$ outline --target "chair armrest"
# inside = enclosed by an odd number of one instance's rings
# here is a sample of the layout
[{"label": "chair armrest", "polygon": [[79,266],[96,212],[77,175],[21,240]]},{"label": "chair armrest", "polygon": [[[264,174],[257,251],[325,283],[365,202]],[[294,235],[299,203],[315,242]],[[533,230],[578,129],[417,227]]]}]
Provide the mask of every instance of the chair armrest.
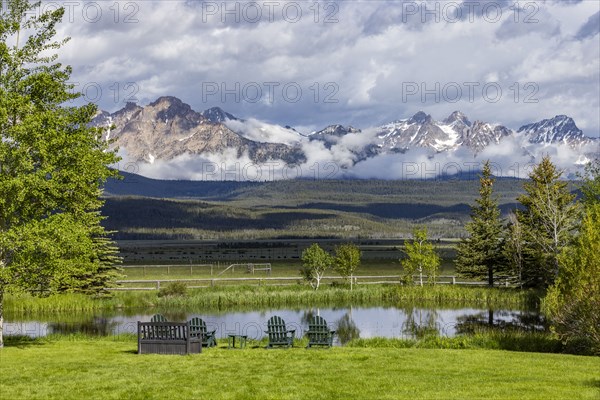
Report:
[{"label": "chair armrest", "polygon": [[291,333],[291,336],[295,336],[295,331],[297,330],[288,330],[287,333]]},{"label": "chair armrest", "polygon": [[206,335],[209,337],[212,336],[214,336],[216,332],[216,330],[214,330],[210,332],[207,331]]}]

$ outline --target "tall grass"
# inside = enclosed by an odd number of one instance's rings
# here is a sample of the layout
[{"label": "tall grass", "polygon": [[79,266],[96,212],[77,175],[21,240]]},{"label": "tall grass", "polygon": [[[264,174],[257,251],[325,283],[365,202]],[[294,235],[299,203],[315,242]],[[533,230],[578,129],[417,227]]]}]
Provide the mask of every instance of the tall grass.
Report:
[{"label": "tall grass", "polygon": [[462,287],[454,286],[413,287],[394,287],[378,285],[356,287],[352,290],[342,285],[334,285],[315,291],[306,286],[295,285],[286,287],[231,286],[188,290],[185,295],[159,297],[157,292],[152,291],[136,292],[117,292],[110,298],[101,298],[97,299],[77,294],[61,294],[39,299],[26,294],[14,294],[6,296],[4,308],[8,314],[16,314],[71,312],[78,312],[100,310],[123,310],[157,308],[155,309],[216,309],[281,307],[371,305],[417,305],[441,307],[479,307],[525,309],[537,308],[540,298],[538,292],[519,290]]},{"label": "tall grass", "polygon": [[47,297],[36,297],[26,294],[11,294],[5,295],[4,306],[4,311],[8,313],[17,313],[21,314],[34,313],[69,312],[77,312],[92,311],[101,308],[102,302],[89,296],[78,294],[67,293],[63,294],[58,294]]},{"label": "tall grass", "polygon": [[538,309],[540,304],[543,293],[538,291],[502,288],[470,287],[443,285],[438,285],[433,287],[429,286],[420,287],[420,286],[399,287],[393,288],[389,294],[388,300],[398,303],[424,303],[436,305],[449,305],[486,307],[497,308],[509,308],[511,307],[533,309]]},{"label": "tall grass", "polygon": [[430,336],[420,339],[373,338],[365,339],[355,339],[346,344],[347,347],[382,348],[416,348],[439,349],[481,349],[549,353],[558,353],[565,352],[577,354],[582,354],[578,349],[565,347],[561,341],[548,332],[501,331],[497,330],[487,330],[472,334],[452,337]]}]

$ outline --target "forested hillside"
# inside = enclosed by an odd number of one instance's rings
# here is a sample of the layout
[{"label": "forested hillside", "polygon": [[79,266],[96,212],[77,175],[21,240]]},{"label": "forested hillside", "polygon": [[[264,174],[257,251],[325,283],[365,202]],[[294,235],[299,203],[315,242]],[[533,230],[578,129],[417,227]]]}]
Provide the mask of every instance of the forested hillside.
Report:
[{"label": "forested hillside", "polygon": [[[426,225],[434,237],[460,237],[464,235],[464,223],[468,219],[469,207],[478,195],[478,180],[411,180],[395,181],[373,180],[290,180],[258,183],[236,182],[162,181],[126,174],[124,181],[107,183],[107,201],[103,211],[108,218],[105,222],[107,228],[118,231],[117,239],[191,239],[308,237],[357,238],[406,237],[416,225]],[[516,197],[522,193],[522,181],[513,179],[498,179],[495,188],[503,214],[516,207]]]}]

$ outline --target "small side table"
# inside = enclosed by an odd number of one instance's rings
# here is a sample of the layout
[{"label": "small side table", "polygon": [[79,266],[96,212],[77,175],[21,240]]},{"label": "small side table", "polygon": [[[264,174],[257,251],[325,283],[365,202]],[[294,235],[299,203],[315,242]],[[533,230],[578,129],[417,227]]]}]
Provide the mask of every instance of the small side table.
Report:
[{"label": "small side table", "polygon": [[236,348],[236,337],[238,340],[240,345],[239,348],[245,348],[246,345],[247,335],[243,335],[229,334],[228,337],[228,349],[232,349]]}]

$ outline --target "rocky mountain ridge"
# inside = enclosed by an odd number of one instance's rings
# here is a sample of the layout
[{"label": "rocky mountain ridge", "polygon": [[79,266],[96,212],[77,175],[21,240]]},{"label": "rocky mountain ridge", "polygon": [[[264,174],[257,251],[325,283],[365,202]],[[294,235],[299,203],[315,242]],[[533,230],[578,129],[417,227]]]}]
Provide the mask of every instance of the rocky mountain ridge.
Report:
[{"label": "rocky mountain ridge", "polygon": [[144,107],[129,103],[122,109],[112,114],[102,111],[91,123],[96,126],[115,126],[106,132],[105,138],[126,151],[130,160],[153,163],[157,160],[169,160],[184,154],[196,155],[221,153],[227,149],[233,150],[239,158],[245,154],[254,162],[265,162],[271,160],[282,160],[288,164],[293,165],[304,160],[304,154],[297,148],[277,143],[262,143],[248,139],[228,128],[223,122],[229,119],[236,120],[233,116],[218,108],[213,108],[200,113],[192,110],[190,106],[175,97],[165,96]]},{"label": "rocky mountain ridge", "polygon": [[420,111],[409,118],[397,120],[374,128],[359,129],[351,126],[331,125],[319,131],[304,135],[289,127],[265,124],[253,126],[254,134],[249,134],[247,122],[217,107],[200,112],[196,111],[176,97],[164,96],[143,107],[129,102],[123,108],[113,113],[100,111],[91,124],[95,126],[112,127],[105,131],[104,138],[126,152],[129,160],[153,164],[157,160],[168,161],[184,155],[203,157],[228,154],[238,158],[245,157],[258,164],[273,161],[281,162],[289,166],[296,166],[304,163],[315,149],[314,145],[321,146],[332,154],[340,152],[350,155],[351,165],[383,154],[406,153],[415,148],[425,149],[432,154],[451,152],[464,147],[475,156],[491,145],[500,143],[510,137],[520,139],[524,145],[531,146],[566,145],[579,152],[585,158],[590,147],[597,149],[600,140],[587,137],[576,125],[572,118],[562,115],[525,125],[515,131],[500,124],[470,119],[459,111],[455,111],[442,121],[435,121],[432,116]]}]

